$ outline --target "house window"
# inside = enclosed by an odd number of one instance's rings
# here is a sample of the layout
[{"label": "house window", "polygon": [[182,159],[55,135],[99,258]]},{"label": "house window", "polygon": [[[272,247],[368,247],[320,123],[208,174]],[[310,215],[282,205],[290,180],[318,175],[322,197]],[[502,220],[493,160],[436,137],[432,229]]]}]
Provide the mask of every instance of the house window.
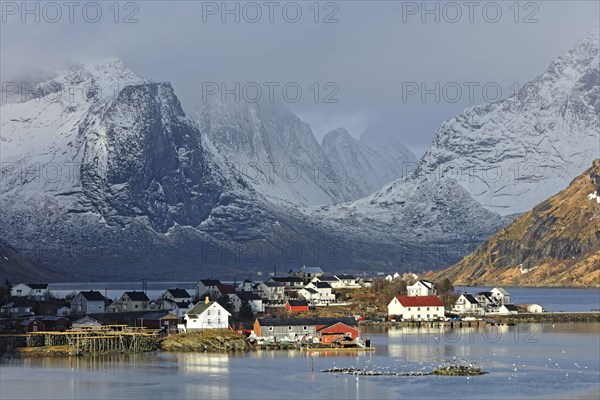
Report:
[{"label": "house window", "polygon": [[418,306],[417,311],[420,311],[420,307],[419,308]]},{"label": "house window", "polygon": [[308,330],[308,327],[307,326],[303,326],[303,330],[306,331]]},{"label": "house window", "polygon": [[221,320],[220,317],[218,320],[218,324],[221,324]]},{"label": "house window", "polygon": [[207,315],[211,316],[209,315],[211,315],[211,311],[209,310],[208,309]]},{"label": "house window", "polygon": [[135,306],[136,310],[138,307],[137,303]]},{"label": "house window", "polygon": [[210,326],[211,323],[211,319],[208,319],[207,322]]},{"label": "house window", "polygon": [[218,315],[220,316],[221,315],[221,311],[219,309],[218,311]]},{"label": "house window", "polygon": [[33,331],[36,332],[38,329],[37,325],[34,325],[33,327]]},{"label": "house window", "polygon": [[431,310],[429,309],[431,308],[427,307],[427,311]]},{"label": "house window", "polygon": [[292,329],[292,326],[289,326],[288,329],[288,331],[292,331],[293,327]]},{"label": "house window", "polygon": [[269,331],[273,331],[273,327],[271,325],[269,328]]}]

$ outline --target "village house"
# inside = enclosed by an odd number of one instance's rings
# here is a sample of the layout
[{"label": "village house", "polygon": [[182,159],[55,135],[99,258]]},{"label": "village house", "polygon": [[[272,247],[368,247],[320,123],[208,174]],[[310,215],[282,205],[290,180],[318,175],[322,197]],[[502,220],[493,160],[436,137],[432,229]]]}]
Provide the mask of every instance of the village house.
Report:
[{"label": "village house", "polygon": [[531,304],[527,306],[527,312],[532,313],[541,313],[544,311],[543,307],[537,304]]},{"label": "village house", "polygon": [[483,313],[483,309],[473,295],[467,293],[463,293],[457,300],[454,306],[453,311],[461,314],[476,314]]},{"label": "village house", "polygon": [[238,290],[244,292],[252,292],[253,290],[254,284],[251,279],[246,279],[238,286]]},{"label": "village house", "polygon": [[339,326],[326,333],[326,334],[347,335],[354,339],[358,336],[356,319],[349,317],[342,318],[258,318],[254,324],[254,334],[260,337],[264,337],[275,342],[286,339],[295,340],[303,338],[315,338],[320,337],[318,333],[324,329],[335,325],[341,323],[347,327]]},{"label": "village house", "polygon": [[139,318],[140,326],[150,329],[160,329],[170,333],[176,333],[179,320],[179,318],[169,313],[163,312],[158,312],[156,313],[150,313],[146,314]]},{"label": "village house", "polygon": [[396,296],[388,305],[388,316],[391,317],[401,318],[402,320],[429,321],[444,317],[444,305],[441,299],[436,296]]},{"label": "village house", "polygon": [[59,316],[48,316],[41,318],[41,322],[45,324],[45,330],[50,331],[63,331],[67,329],[70,325],[70,321],[66,318]]},{"label": "village house", "polygon": [[186,313],[184,317],[184,322],[186,331],[201,329],[211,329],[218,328],[225,329],[229,327],[229,317],[231,314],[217,302],[213,301],[211,302],[207,296],[204,302],[199,302]]},{"label": "village house", "polygon": [[[332,287],[328,284],[324,282],[311,282],[305,286],[305,289],[313,289],[318,293],[318,297],[312,296],[315,306],[326,306],[330,304],[335,303],[335,295],[332,291]],[[299,295],[303,293],[302,291],[299,291]]]},{"label": "village house", "polygon": [[[265,312],[262,298],[258,294],[250,292],[239,292],[238,297],[240,300],[240,307],[241,309],[241,304],[244,300],[248,302],[254,315],[259,314]],[[239,313],[239,308],[235,311]]]},{"label": "village house", "polygon": [[496,312],[499,314],[504,315],[514,314],[518,314],[518,308],[516,305],[512,304],[502,304],[502,306],[501,304]]},{"label": "village house", "polygon": [[372,287],[374,283],[373,279],[363,278],[359,278],[358,281],[358,283],[361,287],[368,288]]},{"label": "village house", "polygon": [[30,283],[20,283],[11,288],[11,296],[16,297],[25,297],[35,301],[43,301],[47,300],[49,292],[48,289],[48,284]]},{"label": "village house", "polygon": [[474,296],[484,311],[488,312],[492,312],[498,310],[498,306],[495,299],[490,291],[486,291],[482,292],[479,292]]},{"label": "village house", "polygon": [[[344,289],[354,289],[359,288],[361,287],[358,282],[356,277],[352,275],[346,274],[340,274],[334,276],[339,280],[340,284],[339,288]],[[336,287],[332,285],[332,287],[336,288]]]},{"label": "village house", "polygon": [[11,288],[11,297],[24,297],[22,298],[28,297],[30,292],[31,292],[31,288],[28,284],[24,283],[19,283]]},{"label": "village house", "polygon": [[289,277],[271,277],[266,281],[269,282],[277,282],[282,284],[287,288],[301,288],[304,286],[304,282],[303,278],[299,277],[291,276],[287,276]]},{"label": "village house", "polygon": [[393,277],[393,276],[388,274],[385,278],[386,281],[388,282],[392,282],[394,278]]},{"label": "village house", "polygon": [[194,305],[192,301],[184,301],[178,302],[168,299],[162,299],[159,303],[159,308],[162,310],[167,310],[171,314],[179,318],[183,318],[184,316]]},{"label": "village house", "polygon": [[336,289],[337,288],[341,288],[342,284],[339,278],[333,275],[324,275],[322,276],[313,278],[310,282],[323,282],[329,284],[332,288]]},{"label": "village house", "polygon": [[57,309],[56,314],[58,316],[68,316],[72,314],[73,312],[73,311],[70,307],[66,306],[64,306]]},{"label": "village house", "polygon": [[501,305],[506,303],[510,303],[510,295],[507,291],[502,288],[494,288],[489,292],[491,293],[491,297],[495,300],[496,304],[500,306]]},{"label": "village house", "polygon": [[0,316],[7,318],[16,318],[28,316],[32,316],[34,314],[31,307],[23,303],[17,302],[11,302],[0,307]]},{"label": "village house", "polygon": [[320,299],[320,293],[316,290],[310,287],[306,287],[304,288],[299,290],[297,293],[300,297],[308,302],[310,306],[315,306],[319,303]]},{"label": "village house", "polygon": [[70,302],[72,308],[76,314],[82,313],[84,314],[97,313],[101,313],[105,312],[105,298],[99,291],[89,291],[83,291],[79,292],[75,298]]},{"label": "village house", "polygon": [[44,323],[39,320],[32,318],[30,318],[26,320],[22,322],[21,321],[20,328],[22,333],[27,333],[45,331],[45,327]]},{"label": "village house", "polygon": [[220,280],[212,279],[204,279],[199,281],[196,285],[196,296],[198,299],[203,298],[207,295],[214,299],[218,298],[218,291],[217,286],[221,284]]},{"label": "village house", "polygon": [[260,295],[263,300],[263,303],[267,301],[270,306],[279,305],[283,305],[285,298],[285,286],[279,282],[268,281],[266,282],[261,282],[256,285],[255,288],[256,293]]},{"label": "village house", "polygon": [[436,296],[437,292],[434,287],[434,283],[429,281],[424,280],[420,280],[413,284],[414,285],[407,286],[407,296]]},{"label": "village house", "polygon": [[75,321],[71,323],[71,328],[75,330],[81,330],[87,328],[101,327],[104,324],[100,321],[87,315],[82,318]]},{"label": "village house", "polygon": [[174,302],[192,302],[192,296],[187,290],[183,289],[176,288],[174,289],[168,289],[161,295],[161,299],[170,300]]},{"label": "village house", "polygon": [[323,270],[319,267],[307,267],[303,265],[300,269],[291,269],[288,273],[289,276],[293,276],[303,278],[305,282],[312,280],[313,278],[323,276],[324,274]]},{"label": "village house", "polygon": [[354,326],[349,326],[342,322],[339,322],[324,328],[318,330],[317,334],[320,338],[322,344],[328,345],[335,341],[344,340],[355,340],[360,336],[360,331]]},{"label": "village house", "polygon": [[118,302],[119,303],[119,307],[122,312],[135,311],[147,310],[150,300],[144,292],[132,291],[124,292]]},{"label": "village house", "polygon": [[307,301],[305,300],[294,300],[288,299],[285,305],[285,308],[288,313],[295,312],[301,312],[308,311],[309,309],[309,305]]},{"label": "village house", "polygon": [[235,286],[226,284],[219,284],[221,285],[217,285],[217,299],[221,298],[226,296],[226,297],[230,298],[231,296],[236,294]]}]

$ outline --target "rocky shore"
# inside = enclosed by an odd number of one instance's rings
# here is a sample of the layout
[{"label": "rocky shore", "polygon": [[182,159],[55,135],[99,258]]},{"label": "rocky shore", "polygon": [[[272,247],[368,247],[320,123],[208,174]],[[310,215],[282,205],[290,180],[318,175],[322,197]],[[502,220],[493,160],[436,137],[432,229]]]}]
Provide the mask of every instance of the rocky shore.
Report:
[{"label": "rocky shore", "polygon": [[197,352],[243,352],[252,350],[253,348],[248,342],[245,336],[225,329],[209,329],[201,331],[184,333],[169,336],[163,339],[161,343],[161,350],[166,351]]}]

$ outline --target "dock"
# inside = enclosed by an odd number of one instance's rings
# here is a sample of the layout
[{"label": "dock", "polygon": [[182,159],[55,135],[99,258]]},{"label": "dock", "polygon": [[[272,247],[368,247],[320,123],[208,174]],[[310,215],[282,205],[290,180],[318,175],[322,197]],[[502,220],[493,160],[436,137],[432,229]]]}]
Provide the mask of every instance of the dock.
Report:
[{"label": "dock", "polygon": [[0,353],[10,352],[20,348],[43,348],[60,347],[67,348],[70,354],[94,354],[121,353],[140,353],[158,349],[160,341],[159,330],[149,329],[124,325],[109,325],[97,327],[86,327],[68,330],[63,332],[45,331],[6,335],[0,335]]}]

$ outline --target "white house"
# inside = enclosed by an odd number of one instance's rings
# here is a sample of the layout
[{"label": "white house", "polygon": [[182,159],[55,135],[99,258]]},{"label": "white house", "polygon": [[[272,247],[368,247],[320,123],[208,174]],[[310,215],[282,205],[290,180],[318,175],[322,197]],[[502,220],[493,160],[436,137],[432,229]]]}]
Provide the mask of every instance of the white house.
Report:
[{"label": "white house", "polygon": [[122,312],[147,310],[150,300],[144,292],[138,291],[125,291],[116,305],[120,310]]},{"label": "white house", "polygon": [[238,286],[238,290],[242,291],[243,292],[252,292],[253,290],[254,283],[250,279],[246,279]]},{"label": "white house", "polygon": [[479,303],[472,294],[465,293],[460,296],[457,300],[454,306],[453,311],[463,314],[478,314],[484,311]]},{"label": "white house", "polygon": [[441,299],[436,296],[395,296],[388,305],[388,316],[393,317],[400,318],[404,320],[424,321],[428,321],[444,317],[444,305]]},{"label": "white house", "polygon": [[265,282],[261,282],[255,286],[256,293],[260,295],[260,297],[272,304],[278,304],[276,303],[284,304],[285,296],[285,287],[282,283],[278,282],[270,281]]},{"label": "white house", "polygon": [[496,301],[498,305],[504,304],[506,303],[510,303],[510,294],[504,289],[500,287],[491,290],[490,292],[492,296]]},{"label": "white house", "polygon": [[23,283],[19,283],[11,288],[11,296],[14,297],[28,297],[30,292],[31,292],[31,287],[27,284]]},{"label": "white house", "polygon": [[414,284],[407,287],[407,292],[408,296],[433,296],[437,294],[436,290],[435,290],[433,282],[428,281],[424,280],[419,280]]},{"label": "white house", "polygon": [[174,288],[176,289],[168,289],[162,294],[161,298],[166,300],[170,300],[174,302],[188,302],[192,301],[192,295],[184,289]]},{"label": "white house", "polygon": [[389,282],[393,281],[393,276],[388,274],[385,278],[385,280]]},{"label": "white house", "polygon": [[247,301],[251,309],[253,314],[264,313],[264,307],[262,298],[258,294],[250,292],[245,292],[237,292],[229,296],[229,299],[233,307],[233,312],[239,313],[242,305],[244,301]]},{"label": "white house", "polygon": [[[322,306],[330,304],[335,302],[336,298],[332,291],[332,287],[328,283],[322,282],[310,282],[309,284],[305,285],[304,289],[310,289],[314,290],[318,293],[318,297],[312,296],[312,302],[307,298],[305,296],[305,299],[312,303],[311,305]],[[299,291],[299,293],[304,297],[305,292]]]},{"label": "white house", "polygon": [[199,302],[186,313],[184,317],[184,323],[187,331],[201,329],[213,329],[217,328],[226,329],[229,327],[228,319],[231,314],[217,302],[210,301],[207,296],[204,302]]},{"label": "white house", "polygon": [[212,298],[217,298],[219,296],[217,286],[221,284],[220,280],[212,279],[204,279],[199,281],[196,285],[196,293],[197,299],[208,294]]},{"label": "white house", "polygon": [[505,315],[512,314],[518,314],[518,309],[516,305],[512,304],[502,304],[498,309],[496,312],[499,314]]},{"label": "white house", "polygon": [[527,312],[532,313],[541,313],[544,311],[542,306],[541,306],[537,304],[532,304],[527,307]]},{"label": "white house", "polygon": [[105,298],[99,291],[89,291],[83,291],[79,292],[75,298],[70,302],[71,307],[75,313],[82,313],[86,314],[93,313],[101,313],[105,312]]},{"label": "white house", "polygon": [[[339,281],[340,283],[339,288],[348,289],[354,289],[359,288],[361,287],[358,282],[356,277],[352,275],[346,274],[340,274],[335,276]],[[332,285],[332,287],[336,288],[336,287]]]}]

